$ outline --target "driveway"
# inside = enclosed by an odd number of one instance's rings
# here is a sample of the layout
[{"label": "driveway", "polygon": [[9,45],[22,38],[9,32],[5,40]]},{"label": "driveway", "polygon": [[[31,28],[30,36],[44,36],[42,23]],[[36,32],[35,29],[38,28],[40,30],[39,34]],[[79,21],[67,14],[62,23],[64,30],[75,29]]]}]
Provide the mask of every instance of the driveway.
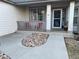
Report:
[{"label": "driveway", "polygon": [[19,32],[21,31],[11,34],[1,37],[0,38],[0,48],[4,53],[8,55],[13,59],[68,59],[68,56],[66,48],[64,41],[64,36],[62,35],[54,35],[49,33],[49,37],[47,43],[46,43],[43,45],[38,47],[30,48],[22,46],[21,41],[24,37],[29,35],[33,32],[24,31],[26,32]]}]

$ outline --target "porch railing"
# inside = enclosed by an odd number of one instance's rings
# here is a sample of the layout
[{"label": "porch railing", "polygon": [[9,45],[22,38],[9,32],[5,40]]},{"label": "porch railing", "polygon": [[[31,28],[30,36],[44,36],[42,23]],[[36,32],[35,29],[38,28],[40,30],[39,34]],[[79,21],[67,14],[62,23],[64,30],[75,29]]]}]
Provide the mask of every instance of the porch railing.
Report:
[{"label": "porch railing", "polygon": [[27,21],[29,22],[23,21],[19,21],[17,22],[18,24],[18,30],[41,30],[39,31],[45,30],[45,22],[43,21]]}]

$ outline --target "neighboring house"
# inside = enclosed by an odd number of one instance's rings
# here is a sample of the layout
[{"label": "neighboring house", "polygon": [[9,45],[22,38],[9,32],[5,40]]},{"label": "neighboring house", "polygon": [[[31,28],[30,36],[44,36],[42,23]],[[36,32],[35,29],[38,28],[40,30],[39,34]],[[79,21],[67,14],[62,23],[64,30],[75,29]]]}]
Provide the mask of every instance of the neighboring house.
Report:
[{"label": "neighboring house", "polygon": [[[65,29],[69,29],[66,31],[73,32],[74,27],[77,22],[77,19],[79,15],[77,16],[79,8],[78,9],[79,5],[79,2],[74,0],[70,1],[72,0],[3,0],[5,1],[1,1],[0,4],[0,35],[3,35],[9,33],[15,32],[17,30],[17,26],[18,23],[18,28],[21,30],[26,30],[27,28],[32,29],[36,30],[34,29],[40,30],[38,29],[42,30],[46,30],[48,31],[52,30],[52,31],[57,29],[57,30],[61,29],[61,30]],[[75,19],[74,16],[74,9],[75,11]],[[17,21],[17,25],[16,22],[16,20]],[[39,23],[41,24],[38,24]],[[30,28],[31,27],[33,28]]]}]

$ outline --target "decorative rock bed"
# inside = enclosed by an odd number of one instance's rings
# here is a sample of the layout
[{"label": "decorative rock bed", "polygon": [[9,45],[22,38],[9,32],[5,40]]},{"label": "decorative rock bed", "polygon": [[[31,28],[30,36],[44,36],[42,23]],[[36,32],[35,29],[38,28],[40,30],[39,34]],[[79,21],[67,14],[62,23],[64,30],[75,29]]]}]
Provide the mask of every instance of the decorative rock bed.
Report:
[{"label": "decorative rock bed", "polygon": [[22,41],[22,45],[23,45],[27,47],[31,47],[40,46],[46,43],[47,41],[47,39],[49,35],[44,33],[33,33],[29,36],[25,37]]},{"label": "decorative rock bed", "polygon": [[0,52],[0,59],[11,59],[8,55],[4,54],[1,50]]},{"label": "decorative rock bed", "polygon": [[65,38],[65,41],[68,53],[69,57],[69,59],[79,59],[79,48],[77,46],[77,41],[73,39],[75,38]]}]

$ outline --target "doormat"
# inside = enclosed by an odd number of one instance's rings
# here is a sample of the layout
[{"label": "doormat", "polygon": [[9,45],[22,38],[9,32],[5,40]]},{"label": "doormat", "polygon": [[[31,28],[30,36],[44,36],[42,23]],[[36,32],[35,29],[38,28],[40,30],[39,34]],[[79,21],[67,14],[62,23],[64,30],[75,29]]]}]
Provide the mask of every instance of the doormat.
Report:
[{"label": "doormat", "polygon": [[46,43],[49,36],[49,34],[41,33],[32,33],[32,34],[26,37],[22,40],[22,45],[23,45],[27,47],[33,47],[40,46]]}]

